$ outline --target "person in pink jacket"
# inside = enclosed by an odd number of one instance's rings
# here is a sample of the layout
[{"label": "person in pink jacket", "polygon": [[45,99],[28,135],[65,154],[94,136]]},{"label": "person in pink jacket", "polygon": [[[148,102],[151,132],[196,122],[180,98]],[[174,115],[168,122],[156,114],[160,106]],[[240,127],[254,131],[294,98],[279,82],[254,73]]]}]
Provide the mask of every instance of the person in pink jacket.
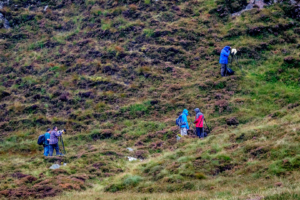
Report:
[{"label": "person in pink jacket", "polygon": [[204,130],[203,125],[204,117],[203,113],[201,113],[199,108],[197,108],[194,110],[196,113],[195,119],[194,123],[196,127],[196,133],[199,138],[204,138]]}]

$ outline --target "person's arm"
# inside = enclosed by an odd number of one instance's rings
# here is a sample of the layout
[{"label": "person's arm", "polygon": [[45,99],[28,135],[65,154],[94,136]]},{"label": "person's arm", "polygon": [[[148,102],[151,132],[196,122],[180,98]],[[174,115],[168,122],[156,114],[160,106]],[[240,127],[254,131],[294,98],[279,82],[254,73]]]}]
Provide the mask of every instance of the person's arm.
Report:
[{"label": "person's arm", "polygon": [[62,135],[62,132],[58,133],[60,132],[55,131],[55,136],[58,137]]},{"label": "person's arm", "polygon": [[230,50],[226,51],[224,49],[224,56],[229,57],[230,53]]},{"label": "person's arm", "polygon": [[189,127],[187,117],[186,115],[183,115],[184,121],[186,124],[186,128],[189,129]]},{"label": "person's arm", "polygon": [[194,121],[194,125],[195,124],[199,122],[199,118],[201,117],[199,117]]}]

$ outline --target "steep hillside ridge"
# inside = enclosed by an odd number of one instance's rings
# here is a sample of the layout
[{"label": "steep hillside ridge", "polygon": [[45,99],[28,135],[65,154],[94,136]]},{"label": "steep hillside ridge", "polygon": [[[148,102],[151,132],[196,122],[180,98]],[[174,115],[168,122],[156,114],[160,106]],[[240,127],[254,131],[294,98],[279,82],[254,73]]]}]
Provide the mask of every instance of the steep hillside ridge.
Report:
[{"label": "steep hillside ridge", "polygon": [[[263,131],[256,135],[241,129],[249,124],[264,126],[266,119],[276,119],[287,134],[293,129],[285,128],[286,124],[279,122],[281,117],[287,117],[287,123],[299,123],[290,119],[292,109],[297,117],[299,94],[299,37],[298,6],[285,1],[261,9],[255,8],[232,19],[231,13],[240,11],[247,5],[247,1],[144,1],[8,1],[0,11],[10,24],[11,29],[1,29],[0,39],[0,100],[1,158],[4,162],[0,164],[1,195],[9,198],[30,196],[39,198],[56,195],[65,190],[82,190],[99,184],[105,186],[105,190],[111,192],[128,190],[146,192],[198,190],[198,179],[210,180],[230,172],[236,177],[235,168],[244,167],[252,151],[262,146],[258,140],[252,140],[250,149],[245,150],[248,138],[257,137],[270,142],[266,151],[258,149],[260,155],[277,148],[275,144],[284,133],[272,128],[276,138],[263,136]],[[192,140],[176,143],[178,128],[174,126],[174,118],[186,107],[190,112],[196,107],[200,107],[213,131],[210,137],[200,142]],[[36,143],[37,137],[49,127],[56,125],[68,131],[64,138],[68,154],[63,158],[44,159],[40,156],[41,148]],[[238,48],[238,58],[245,74],[244,76],[234,62],[232,68],[237,71],[235,76],[220,78],[219,53],[226,44]],[[130,172],[130,165],[124,160],[129,155],[144,159],[156,156],[166,162],[142,164],[134,173]],[[196,150],[179,152],[178,148],[191,148],[202,144],[208,150],[213,140],[221,142],[220,137],[229,143],[222,145],[214,154]],[[69,162],[66,168],[54,171],[47,170],[52,162]],[[254,180],[261,180],[262,175],[283,175],[266,169],[257,176],[246,172],[245,177],[254,176]],[[195,162],[204,156],[207,170],[196,170]],[[190,168],[189,175],[173,169],[168,160],[177,159],[173,168]],[[289,159],[299,151],[295,150],[277,159]],[[237,136],[245,132],[241,139],[228,139],[232,130]],[[153,187],[157,181],[169,184],[160,188]],[[238,152],[227,150],[230,146],[241,147]],[[292,164],[288,171],[294,172],[298,165]],[[267,158],[262,165],[271,165],[272,161]],[[126,147],[134,147],[135,152],[127,152]],[[121,178],[129,172],[134,177]],[[219,155],[218,151],[223,149],[226,155]],[[209,184],[203,180],[205,189]],[[124,186],[123,178],[129,186]],[[195,157],[189,154],[200,155]]]}]

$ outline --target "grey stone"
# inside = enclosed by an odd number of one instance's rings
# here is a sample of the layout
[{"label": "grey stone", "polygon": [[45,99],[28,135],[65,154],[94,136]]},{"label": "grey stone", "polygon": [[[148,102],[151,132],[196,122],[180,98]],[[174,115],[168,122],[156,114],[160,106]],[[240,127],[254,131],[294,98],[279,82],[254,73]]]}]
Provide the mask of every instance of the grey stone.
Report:
[{"label": "grey stone", "polygon": [[60,167],[60,165],[58,164],[54,164],[48,169],[59,169]]}]

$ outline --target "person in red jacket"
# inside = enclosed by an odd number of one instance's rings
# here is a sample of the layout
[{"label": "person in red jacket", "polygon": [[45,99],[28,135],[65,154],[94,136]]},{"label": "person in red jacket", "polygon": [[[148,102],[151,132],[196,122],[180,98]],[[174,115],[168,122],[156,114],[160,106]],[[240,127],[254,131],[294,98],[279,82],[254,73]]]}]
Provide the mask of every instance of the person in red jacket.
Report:
[{"label": "person in red jacket", "polygon": [[196,127],[196,132],[198,137],[200,138],[204,138],[204,130],[203,125],[204,117],[203,113],[201,113],[199,108],[197,108],[194,110],[196,113],[195,119],[194,123]]}]

